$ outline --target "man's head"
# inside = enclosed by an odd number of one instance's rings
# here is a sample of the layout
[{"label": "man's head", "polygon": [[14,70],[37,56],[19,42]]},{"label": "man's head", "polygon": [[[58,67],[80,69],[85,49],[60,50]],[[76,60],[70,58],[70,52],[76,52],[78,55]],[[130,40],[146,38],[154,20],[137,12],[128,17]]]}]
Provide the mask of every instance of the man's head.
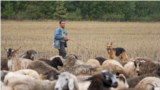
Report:
[{"label": "man's head", "polygon": [[64,20],[60,20],[60,22],[59,23],[61,28],[64,28],[65,26],[65,21]]}]

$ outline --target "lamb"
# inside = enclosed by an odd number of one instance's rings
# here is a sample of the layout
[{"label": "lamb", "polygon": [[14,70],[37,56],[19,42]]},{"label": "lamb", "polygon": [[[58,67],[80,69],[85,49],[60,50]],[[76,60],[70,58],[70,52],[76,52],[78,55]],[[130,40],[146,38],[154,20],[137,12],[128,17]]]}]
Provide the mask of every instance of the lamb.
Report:
[{"label": "lamb", "polygon": [[74,75],[67,72],[64,72],[60,74],[59,78],[56,83],[55,88],[55,90],[63,90],[67,89],[72,90],[79,90],[78,81],[76,77],[75,75],[74,77]]},{"label": "lamb", "polygon": [[85,63],[93,66],[101,66],[98,60],[94,59],[90,59]]},{"label": "lamb", "polygon": [[[147,77],[145,78],[138,83],[135,88],[138,89],[143,90],[160,90],[160,78],[154,77]],[[156,87],[155,86],[151,86],[154,85],[155,83]],[[148,83],[149,83],[149,84],[148,85]],[[152,89],[152,88],[153,88],[154,89]],[[155,89],[156,88],[158,89]],[[150,85],[150,84],[151,84],[151,85]]]},{"label": "lamb", "polygon": [[160,69],[155,73],[145,74],[143,75],[131,78],[128,78],[127,81],[129,85],[130,88],[134,88],[140,81],[146,77],[160,77]]},{"label": "lamb", "polygon": [[[28,65],[27,69],[31,69],[37,71],[40,75],[41,73],[40,77],[43,79],[47,79],[48,76],[48,80],[50,78],[58,79],[57,78],[57,74],[58,76],[59,74],[58,70],[57,70],[49,65],[41,61],[37,60],[36,60],[32,62]],[[53,77],[50,76],[51,73],[53,76]],[[52,80],[53,79],[51,79],[51,80]]]},{"label": "lamb", "polygon": [[40,78],[39,74],[35,71],[30,69],[23,69],[19,70],[15,72],[14,73],[14,74],[18,74],[27,75],[33,77],[35,79],[40,79]]},{"label": "lamb", "polygon": [[100,57],[98,57],[94,58],[99,61],[99,62],[101,66],[105,60],[108,60],[106,58]]},{"label": "lamb", "polygon": [[8,61],[9,60],[5,57],[1,57],[1,70],[7,70],[8,72],[9,69],[7,65]]},{"label": "lamb", "polygon": [[18,74],[9,73],[5,78],[5,86],[12,87],[16,88],[16,90],[54,90],[55,84],[56,84],[56,80],[54,81],[45,80],[41,80],[35,79],[29,76]]},{"label": "lamb", "polygon": [[38,59],[41,61],[42,61],[55,68],[58,70],[58,66],[63,66],[63,64],[60,58],[61,57],[55,57],[51,60],[49,60],[42,58]]},{"label": "lamb", "polygon": [[16,71],[22,69],[26,69],[26,67],[29,66],[27,65],[33,61],[27,59],[23,59],[19,60],[19,57],[18,59],[16,52],[21,48],[15,49],[8,48],[10,49],[6,50],[8,49],[5,49],[7,52],[8,63],[9,71]]},{"label": "lamb", "polygon": [[34,60],[35,54],[37,54],[37,52],[36,51],[31,49],[32,50],[28,50],[24,53],[18,55],[19,58],[24,58],[32,60]]},{"label": "lamb", "polygon": [[92,77],[91,77],[86,80],[92,80],[90,85],[89,86],[87,90],[110,90],[111,86],[112,87],[116,88],[118,85],[118,83],[114,75],[115,74],[113,74],[109,71],[106,70],[104,71],[100,74],[97,74]]}]

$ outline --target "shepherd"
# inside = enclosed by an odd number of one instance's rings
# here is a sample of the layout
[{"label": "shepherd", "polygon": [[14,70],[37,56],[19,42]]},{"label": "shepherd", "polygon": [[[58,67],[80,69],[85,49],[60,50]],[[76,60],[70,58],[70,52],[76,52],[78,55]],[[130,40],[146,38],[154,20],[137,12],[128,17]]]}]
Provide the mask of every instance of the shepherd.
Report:
[{"label": "shepherd", "polygon": [[65,49],[66,46],[67,48],[67,41],[69,40],[68,37],[67,32],[65,28],[65,21],[64,20],[60,20],[59,25],[60,23],[60,27],[56,29],[55,33],[54,34],[54,48],[58,49],[59,51],[59,55],[63,57],[64,58],[65,58],[67,53]]}]

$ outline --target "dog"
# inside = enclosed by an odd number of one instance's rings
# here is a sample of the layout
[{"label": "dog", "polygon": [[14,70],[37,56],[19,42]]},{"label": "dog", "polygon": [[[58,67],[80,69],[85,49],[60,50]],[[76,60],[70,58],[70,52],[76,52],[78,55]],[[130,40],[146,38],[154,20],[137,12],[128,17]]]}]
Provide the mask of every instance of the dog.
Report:
[{"label": "dog", "polygon": [[106,48],[108,55],[110,59],[114,59],[114,61],[116,57],[120,57],[119,58],[122,62],[122,58],[123,59],[128,62],[128,57],[126,52],[125,49],[119,47],[115,48],[112,47],[112,41],[110,45],[107,41],[107,48]]}]

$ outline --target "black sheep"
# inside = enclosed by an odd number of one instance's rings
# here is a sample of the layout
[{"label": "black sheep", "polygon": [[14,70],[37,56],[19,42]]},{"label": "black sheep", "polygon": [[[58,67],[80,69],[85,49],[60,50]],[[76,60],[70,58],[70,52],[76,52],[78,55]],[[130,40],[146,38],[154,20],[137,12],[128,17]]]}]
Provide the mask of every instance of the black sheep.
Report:
[{"label": "black sheep", "polygon": [[116,88],[118,86],[118,82],[116,80],[115,75],[110,72],[111,71],[105,70],[100,73],[102,74],[97,74],[87,79],[88,80],[92,80],[90,86],[89,85],[88,90],[110,90],[110,87],[112,87]]},{"label": "black sheep", "polygon": [[102,65],[105,60],[108,60],[102,57],[96,57],[95,59],[99,61],[100,65]]},{"label": "black sheep", "polygon": [[51,60],[49,60],[42,58],[38,59],[41,61],[42,61],[55,68],[58,70],[57,66],[63,66],[62,59],[61,61],[60,57],[56,57]]}]

